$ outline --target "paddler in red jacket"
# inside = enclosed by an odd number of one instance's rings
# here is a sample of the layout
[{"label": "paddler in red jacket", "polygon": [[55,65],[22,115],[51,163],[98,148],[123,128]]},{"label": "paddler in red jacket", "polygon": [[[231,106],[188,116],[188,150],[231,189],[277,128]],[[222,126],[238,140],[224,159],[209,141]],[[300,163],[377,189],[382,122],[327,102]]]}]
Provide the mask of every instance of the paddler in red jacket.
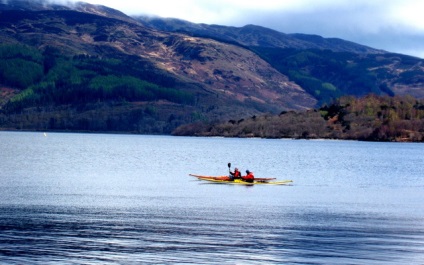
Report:
[{"label": "paddler in red jacket", "polygon": [[253,172],[251,172],[248,170],[246,170],[246,174],[247,174],[246,176],[242,177],[242,180],[246,182],[252,182],[253,184],[254,178]]},{"label": "paddler in red jacket", "polygon": [[239,168],[235,168],[234,172],[230,172],[232,171],[228,172],[230,173],[230,180],[239,179],[242,177],[241,174],[241,172],[237,169]]}]

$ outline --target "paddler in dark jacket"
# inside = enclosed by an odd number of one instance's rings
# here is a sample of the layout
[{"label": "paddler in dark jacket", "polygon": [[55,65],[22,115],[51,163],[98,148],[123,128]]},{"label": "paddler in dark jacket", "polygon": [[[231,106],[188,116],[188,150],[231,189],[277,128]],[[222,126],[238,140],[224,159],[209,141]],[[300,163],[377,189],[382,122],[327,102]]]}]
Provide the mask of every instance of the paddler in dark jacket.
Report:
[{"label": "paddler in dark jacket", "polygon": [[246,176],[242,177],[242,180],[246,182],[252,182],[254,181],[254,177],[253,172],[251,172],[248,170],[246,170],[246,174],[247,174]]},{"label": "paddler in dark jacket", "polygon": [[235,168],[234,172],[229,171],[230,177],[229,175],[230,179],[230,180],[239,179],[241,178],[241,172],[237,169],[239,168]]}]

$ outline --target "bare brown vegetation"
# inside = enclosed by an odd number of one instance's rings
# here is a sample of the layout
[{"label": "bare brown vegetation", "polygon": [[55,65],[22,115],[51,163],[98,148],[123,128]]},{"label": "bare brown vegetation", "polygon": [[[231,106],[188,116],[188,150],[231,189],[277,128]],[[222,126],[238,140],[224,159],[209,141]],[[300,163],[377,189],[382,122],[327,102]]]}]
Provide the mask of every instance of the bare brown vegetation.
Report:
[{"label": "bare brown vegetation", "polygon": [[214,124],[198,124],[184,125],[174,130],[174,135],[216,136],[233,137],[289,138],[315,139],[319,138],[334,139],[346,139],[376,141],[409,141],[420,142],[424,141],[424,101],[408,96],[402,97],[398,96],[394,97],[370,95],[362,98],[344,97],[333,104],[319,109],[302,112],[289,111],[283,112],[279,115],[272,115],[254,116],[247,119],[235,120]]}]

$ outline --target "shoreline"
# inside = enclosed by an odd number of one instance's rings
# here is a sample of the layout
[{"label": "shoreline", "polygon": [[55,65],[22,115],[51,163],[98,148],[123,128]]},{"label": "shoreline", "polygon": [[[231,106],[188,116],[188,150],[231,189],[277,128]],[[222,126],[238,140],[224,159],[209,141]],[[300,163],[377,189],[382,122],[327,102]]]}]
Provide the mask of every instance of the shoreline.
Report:
[{"label": "shoreline", "polygon": [[349,139],[335,138],[308,138],[280,137],[266,137],[244,136],[231,136],[209,135],[211,136],[203,135],[184,135],[162,134],[146,134],[133,132],[121,131],[86,131],[78,130],[74,131],[68,130],[22,130],[14,129],[0,128],[0,132],[21,132],[23,133],[27,132],[32,133],[42,133],[46,134],[53,133],[63,133],[86,134],[98,134],[121,135],[132,135],[155,136],[162,136],[185,137],[193,137],[216,138],[228,138],[251,139],[278,140],[295,140],[318,141],[355,141],[362,142],[401,143],[424,143],[423,141],[411,141],[401,140],[389,141],[383,140],[379,141],[373,140]]}]

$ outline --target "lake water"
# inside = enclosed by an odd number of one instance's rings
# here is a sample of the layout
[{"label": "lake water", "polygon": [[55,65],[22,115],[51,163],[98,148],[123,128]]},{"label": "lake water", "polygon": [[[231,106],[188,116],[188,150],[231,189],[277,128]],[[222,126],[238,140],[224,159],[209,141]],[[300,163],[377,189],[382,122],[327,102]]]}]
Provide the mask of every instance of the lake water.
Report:
[{"label": "lake water", "polygon": [[[411,143],[375,143],[369,142],[204,138],[158,136],[55,133],[0,132],[0,264],[286,264],[424,264],[424,145]],[[273,177],[294,180],[291,186],[248,186],[208,184],[189,177],[189,173],[208,175],[224,175],[228,173],[228,161],[244,171],[248,169],[254,172],[256,177]]]}]

